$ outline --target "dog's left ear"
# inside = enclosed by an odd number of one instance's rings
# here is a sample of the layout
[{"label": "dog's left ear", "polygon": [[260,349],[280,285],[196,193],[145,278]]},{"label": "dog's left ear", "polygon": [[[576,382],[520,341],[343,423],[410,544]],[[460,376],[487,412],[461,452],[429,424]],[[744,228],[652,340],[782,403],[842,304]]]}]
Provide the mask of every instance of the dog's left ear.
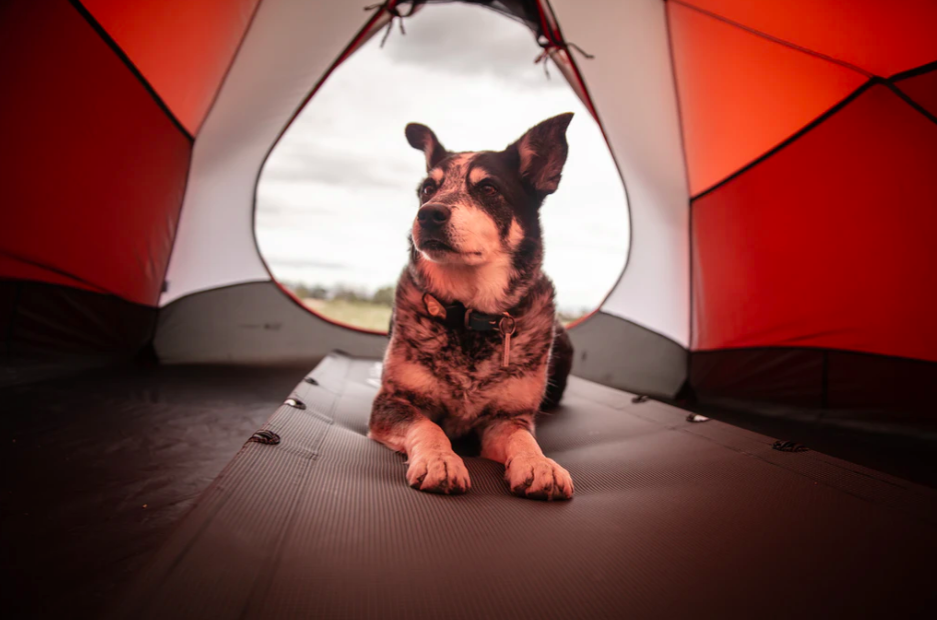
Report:
[{"label": "dog's left ear", "polygon": [[519,156],[521,177],[539,193],[546,195],[556,191],[567,156],[568,148],[566,137],[566,130],[573,117],[573,113],[564,113],[546,120],[533,127],[511,146],[516,148]]},{"label": "dog's left ear", "polygon": [[411,123],[406,126],[405,132],[408,142],[413,148],[423,151],[426,157],[427,171],[429,171],[433,168],[441,161],[447,157],[448,153],[439,141],[433,131],[428,127],[424,125],[416,123]]}]

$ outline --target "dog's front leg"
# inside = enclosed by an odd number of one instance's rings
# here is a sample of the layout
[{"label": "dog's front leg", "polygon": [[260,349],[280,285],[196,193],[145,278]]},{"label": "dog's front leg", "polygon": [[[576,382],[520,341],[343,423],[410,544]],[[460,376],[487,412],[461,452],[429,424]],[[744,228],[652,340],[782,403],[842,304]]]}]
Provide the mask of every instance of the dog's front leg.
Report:
[{"label": "dog's front leg", "polygon": [[465,493],[471,486],[469,475],[462,459],[453,452],[450,441],[441,428],[425,416],[405,398],[382,390],[375,399],[369,425],[369,437],[396,451],[403,452],[407,455],[408,462],[407,481],[411,487],[427,492],[450,494]]},{"label": "dog's front leg", "polygon": [[481,435],[482,457],[505,464],[505,478],[514,494],[531,499],[558,500],[571,499],[575,490],[569,472],[552,460],[544,456],[532,433],[533,425],[533,414],[504,419],[495,420],[483,429]]}]

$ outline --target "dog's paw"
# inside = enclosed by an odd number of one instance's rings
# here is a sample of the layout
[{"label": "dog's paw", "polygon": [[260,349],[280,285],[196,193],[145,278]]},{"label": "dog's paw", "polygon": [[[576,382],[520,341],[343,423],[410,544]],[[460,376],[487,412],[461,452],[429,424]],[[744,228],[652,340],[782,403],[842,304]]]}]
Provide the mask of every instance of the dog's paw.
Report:
[{"label": "dog's paw", "polygon": [[452,451],[434,451],[422,454],[418,454],[410,459],[407,475],[407,481],[411,487],[426,492],[446,494],[458,494],[465,493],[471,486],[469,475],[462,459]]},{"label": "dog's paw", "polygon": [[566,500],[571,499],[574,493],[574,486],[569,472],[552,460],[544,456],[532,454],[521,454],[513,457],[506,463],[505,478],[514,494],[525,498],[545,500]]}]

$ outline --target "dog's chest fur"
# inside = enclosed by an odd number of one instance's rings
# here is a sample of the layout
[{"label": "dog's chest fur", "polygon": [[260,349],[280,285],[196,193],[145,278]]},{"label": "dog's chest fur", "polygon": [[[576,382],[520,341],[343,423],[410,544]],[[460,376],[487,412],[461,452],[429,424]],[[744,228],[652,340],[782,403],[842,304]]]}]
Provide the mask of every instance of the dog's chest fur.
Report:
[{"label": "dog's chest fur", "polygon": [[472,429],[481,417],[510,416],[537,410],[545,391],[549,358],[554,335],[555,312],[553,286],[547,277],[541,276],[530,288],[511,314],[516,319],[516,332],[511,336],[509,366],[501,367],[505,341],[499,330],[477,331],[449,328],[429,316],[424,305],[421,291],[406,271],[398,286],[390,343],[385,360],[383,382],[395,391],[408,394],[426,415],[441,425],[450,436],[459,436]]}]

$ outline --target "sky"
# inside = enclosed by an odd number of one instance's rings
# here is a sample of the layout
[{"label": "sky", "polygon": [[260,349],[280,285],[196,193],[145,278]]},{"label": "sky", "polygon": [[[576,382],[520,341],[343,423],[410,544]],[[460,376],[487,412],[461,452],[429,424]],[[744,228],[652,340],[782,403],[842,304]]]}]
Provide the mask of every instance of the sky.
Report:
[{"label": "sky", "polygon": [[405,22],[406,36],[396,26],[382,49],[382,30],[332,73],[275,147],[262,172],[258,188],[256,232],[261,252],[276,277],[283,281],[330,287],[341,285],[370,291],[395,283],[407,259],[407,235],[419,204],[414,190],[425,174],[424,154],[409,147],[403,133],[406,123],[419,122],[430,126],[449,151],[501,150],[541,120],[566,111],[576,113],[567,133],[570,151],[558,191],[547,199],[541,211],[546,251],[544,269],[557,286],[557,307],[571,312],[597,308],[619,277],[627,257],[629,222],[624,187],[598,126],[553,64],[548,80],[542,65],[532,63],[541,51],[528,27],[483,7],[456,4],[428,5]]}]

